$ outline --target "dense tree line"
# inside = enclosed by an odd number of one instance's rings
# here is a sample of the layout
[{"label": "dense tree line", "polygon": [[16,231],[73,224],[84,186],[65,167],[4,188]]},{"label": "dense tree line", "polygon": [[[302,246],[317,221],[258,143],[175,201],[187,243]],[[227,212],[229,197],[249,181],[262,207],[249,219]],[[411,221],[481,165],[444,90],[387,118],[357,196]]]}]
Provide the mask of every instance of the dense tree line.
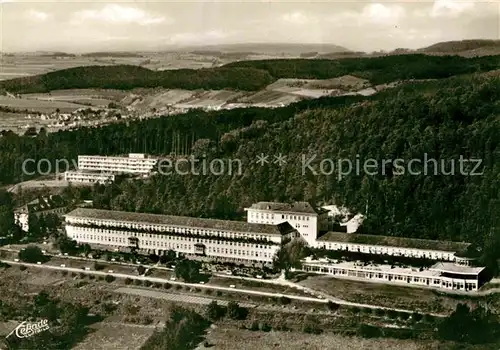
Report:
[{"label": "dense tree line", "polygon": [[291,60],[287,59],[275,60],[244,61],[229,63],[224,67],[237,68],[252,68],[266,71],[275,78],[326,79],[342,76],[348,74],[367,79],[374,84],[382,84],[400,80],[417,79],[439,79],[461,74],[489,71],[499,67],[499,56],[489,56],[470,58],[466,58],[458,56],[428,56],[421,54],[411,54],[409,55],[395,55],[369,58],[363,57],[332,60],[326,59],[301,59]]},{"label": "dense tree line", "polygon": [[379,84],[411,79],[437,79],[449,77],[454,75],[488,71],[499,68],[499,56],[489,56],[470,58],[455,56],[428,56],[421,54],[412,55],[395,55],[380,57],[343,58],[338,60],[320,59],[293,59],[249,61],[234,62],[221,67],[195,70],[189,69],[154,71],[142,67],[129,65],[103,66],[90,66],[65,69],[36,76],[19,78],[0,82],[0,88],[13,93],[40,93],[63,89],[90,88],[117,89],[126,90],[136,88],[176,88],[192,90],[201,89],[234,89],[250,91],[257,91],[279,78],[326,79],[342,76],[348,74],[367,79],[374,84]]},{"label": "dense tree line", "polygon": [[[23,158],[75,159],[78,154],[117,154],[132,151],[167,155],[172,149],[172,132],[179,131],[196,141],[193,151],[206,155],[207,161],[216,158],[241,160],[242,173],[224,174],[156,176],[146,181],[123,181],[107,186],[98,186],[83,193],[76,189],[68,189],[71,195],[91,197],[97,207],[120,210],[225,218],[237,218],[250,203],[265,200],[287,201],[307,200],[317,204],[332,202],[368,214],[363,229],[366,233],[422,238],[471,241],[483,247],[484,262],[493,265],[500,252],[500,167],[499,150],[500,120],[500,78],[478,75],[407,85],[370,97],[324,98],[274,110],[251,109],[205,113],[196,111],[185,115],[92,129],[86,128],[41,136],[34,138],[11,136],[0,138],[0,175],[4,183],[19,180]],[[333,160],[335,168],[339,159],[364,162],[372,158],[379,164],[375,175],[354,171],[339,178],[338,171],[328,175],[321,174],[319,166],[322,159]],[[392,163],[381,166],[383,160],[403,159],[406,166],[411,159],[423,160],[425,155],[450,172],[451,162],[455,162],[455,175],[435,174],[434,163],[430,163],[428,175],[400,174]],[[459,161],[460,157],[482,159],[477,176],[464,175],[459,172]],[[287,156],[287,163],[281,168],[275,165],[261,166],[254,161],[263,153],[272,157],[280,153]],[[302,166],[302,159],[316,156],[310,168]],[[417,163],[412,170],[422,170],[423,165]],[[326,162],[326,171],[332,170]]]},{"label": "dense tree line", "polygon": [[137,66],[127,65],[117,65],[115,66],[87,66],[66,69],[35,76],[19,78],[0,82],[0,88],[13,93],[39,93],[62,89],[93,88],[128,90],[135,88],[179,88],[191,90],[202,89],[212,90],[227,89],[232,89],[248,91],[253,91],[261,89],[272,82],[273,78],[267,71],[250,68],[231,68],[189,69],[154,71]]}]

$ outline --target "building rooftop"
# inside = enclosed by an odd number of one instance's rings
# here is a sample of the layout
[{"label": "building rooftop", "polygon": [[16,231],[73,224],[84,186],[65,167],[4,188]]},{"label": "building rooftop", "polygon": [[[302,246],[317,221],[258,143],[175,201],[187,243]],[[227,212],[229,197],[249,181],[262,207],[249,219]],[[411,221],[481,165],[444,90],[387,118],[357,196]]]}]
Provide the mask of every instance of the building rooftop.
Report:
[{"label": "building rooftop", "polygon": [[318,242],[334,242],[360,244],[386,246],[406,248],[421,249],[440,251],[457,252],[465,249],[471,244],[463,242],[441,241],[431,240],[401,237],[374,235],[361,234],[337,232],[328,232],[318,238]]},{"label": "building rooftop", "polygon": [[440,276],[442,272],[445,272],[459,274],[476,275],[486,268],[482,267],[474,267],[462,266],[451,263],[438,263],[427,269],[422,269],[411,267],[401,267],[379,264],[366,264],[362,262],[338,262],[335,260],[320,259],[322,260],[313,260],[307,257],[304,261],[305,263],[320,266],[366,271],[381,272],[390,272],[398,274],[425,277],[429,277]]},{"label": "building rooftop", "polygon": [[289,225],[273,225],[250,223],[242,221],[233,221],[212,219],[178,216],[130,212],[105,210],[82,208],[78,208],[65,215],[65,217],[75,217],[95,219],[119,221],[132,222],[148,224],[155,224],[208,229],[223,230],[257,234],[276,235],[285,235],[295,229]]},{"label": "building rooftop", "polygon": [[458,265],[454,263],[446,262],[438,262],[429,269],[438,271],[451,273],[456,274],[467,274],[469,275],[474,274],[478,274],[486,268],[484,267],[474,267],[468,266]]},{"label": "building rooftop", "polygon": [[326,213],[328,210],[321,208],[314,208],[310,203],[306,202],[283,203],[275,202],[259,202],[254,204],[248,209],[263,210],[268,210],[280,212],[294,213],[315,214],[319,214]]},{"label": "building rooftop", "polygon": [[50,195],[52,196],[38,198],[28,203],[27,204],[16,209],[16,211],[38,212],[66,206],[67,204],[61,196],[57,195]]},{"label": "building rooftop", "polygon": [[364,271],[381,272],[389,272],[401,275],[407,275],[423,277],[435,277],[440,276],[440,272],[436,270],[424,269],[420,270],[419,268],[407,267],[398,267],[389,265],[373,264],[366,264],[362,262],[355,262],[351,261],[349,262],[343,261],[343,262],[316,260],[310,260],[306,258],[304,262],[313,265],[329,267],[347,269]]}]

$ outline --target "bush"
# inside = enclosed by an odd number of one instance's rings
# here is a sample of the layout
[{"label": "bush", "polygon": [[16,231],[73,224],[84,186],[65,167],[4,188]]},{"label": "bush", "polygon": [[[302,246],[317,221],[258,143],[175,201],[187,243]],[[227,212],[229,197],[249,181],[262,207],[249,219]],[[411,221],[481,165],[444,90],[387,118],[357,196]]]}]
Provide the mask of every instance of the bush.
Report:
[{"label": "bush", "polygon": [[422,314],[421,314],[414,312],[412,315],[412,320],[416,322],[420,322],[421,321],[423,317]]},{"label": "bush", "polygon": [[99,276],[98,279],[99,281],[103,281],[104,279],[104,277],[103,276]]},{"label": "bush", "polygon": [[132,283],[133,282],[131,278],[126,278],[124,282],[127,286],[128,285]]},{"label": "bush", "polygon": [[234,301],[229,301],[227,307],[227,313],[230,318],[236,320],[242,320],[246,318],[248,314],[248,310],[246,308],[240,307],[238,303]]},{"label": "bush", "polygon": [[154,285],[155,288],[161,288],[161,283],[155,282]]},{"label": "bush", "polygon": [[339,309],[340,305],[331,301],[328,301],[327,304],[327,308],[332,311],[335,311]]},{"label": "bush", "polygon": [[278,300],[279,304],[284,305],[289,305],[291,303],[291,299],[287,297],[283,296],[281,296]]},{"label": "bush", "polygon": [[104,265],[100,264],[97,262],[94,263],[94,268],[96,271],[100,271],[104,269]]},{"label": "bush", "polygon": [[381,337],[382,335],[382,331],[377,327],[370,325],[364,324],[360,324],[358,329],[358,333],[361,337],[368,338],[372,338]]},{"label": "bush", "polygon": [[216,321],[223,317],[225,313],[225,309],[221,306],[214,300],[207,305],[205,313],[207,318],[212,321]]},{"label": "bush", "polygon": [[44,255],[39,247],[35,246],[29,246],[22,250],[18,253],[18,257],[21,261],[29,263],[46,262],[48,259],[48,257]]},{"label": "bush", "polygon": [[259,330],[259,323],[257,321],[253,321],[250,326],[249,329],[249,330],[254,331],[255,331]]},{"label": "bush", "polygon": [[320,334],[323,332],[321,328],[319,328],[316,324],[307,322],[309,323],[304,324],[303,330],[304,333],[313,334]]},{"label": "bush", "polygon": [[144,282],[144,286],[148,287],[152,285],[152,282],[148,280],[145,280]]},{"label": "bush", "polygon": [[141,265],[137,267],[137,270],[139,275],[143,275],[145,273],[146,269],[144,266]]},{"label": "bush", "polygon": [[176,290],[181,290],[182,289],[182,285],[176,284],[175,287]]},{"label": "bush", "polygon": [[272,327],[266,323],[265,322],[261,322],[259,325],[259,329],[264,332],[268,332],[272,330]]},{"label": "bush", "polygon": [[173,286],[171,284],[167,283],[166,283],[163,285],[164,289],[169,289]]},{"label": "bush", "polygon": [[78,275],[74,272],[72,272],[71,275],[71,277],[75,277]]},{"label": "bush", "polygon": [[143,281],[139,279],[135,279],[134,282],[134,284],[138,286],[142,285]]},{"label": "bush", "polygon": [[84,273],[80,273],[79,276],[82,280],[83,279],[88,276]]},{"label": "bush", "polygon": [[105,281],[109,283],[113,282],[115,279],[115,277],[111,275],[106,275],[105,277]]},{"label": "bush", "polygon": [[398,316],[398,312],[394,310],[387,310],[387,316],[392,319],[396,319]]},{"label": "bush", "polygon": [[90,274],[88,277],[90,280],[94,280],[95,279],[95,275]]},{"label": "bush", "polygon": [[356,306],[352,307],[351,306],[350,310],[353,314],[357,314],[360,313],[361,309],[358,307],[354,307]]},{"label": "bush", "polygon": [[24,271],[28,268],[24,265],[20,265],[19,268],[21,271]]},{"label": "bush", "polygon": [[376,309],[375,312],[376,315],[380,317],[384,317],[386,313],[385,309]]},{"label": "bush", "polygon": [[361,312],[367,315],[371,315],[373,313],[373,309],[369,308],[361,308]]},{"label": "bush", "polygon": [[434,316],[433,315],[425,314],[423,316],[423,321],[427,323],[434,323],[436,320]]},{"label": "bush", "polygon": [[402,320],[407,320],[410,316],[410,314],[406,312],[398,312],[398,318]]},{"label": "bush", "polygon": [[64,270],[62,271],[61,272],[62,277],[63,276],[67,276],[68,275],[68,271]]}]

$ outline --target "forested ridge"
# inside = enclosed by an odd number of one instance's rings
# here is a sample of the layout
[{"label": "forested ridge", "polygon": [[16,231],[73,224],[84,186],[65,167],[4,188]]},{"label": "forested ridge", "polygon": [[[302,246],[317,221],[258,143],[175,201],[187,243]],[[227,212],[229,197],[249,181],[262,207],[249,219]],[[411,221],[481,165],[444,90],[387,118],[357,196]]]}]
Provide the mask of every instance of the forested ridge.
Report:
[{"label": "forested ridge", "polygon": [[329,79],[349,74],[369,80],[373,85],[411,79],[439,79],[457,75],[488,71],[500,68],[500,56],[489,56],[470,58],[455,56],[428,56],[421,54],[413,54],[368,58],[346,58],[334,60],[324,59],[288,59],[233,62],[221,67],[194,70],[188,69],[154,71],[141,67],[129,65],[76,67],[35,76],[18,78],[0,82],[0,88],[13,93],[39,93],[62,89],[93,88],[114,89],[153,88],[157,87],[193,90],[200,89],[232,89],[248,91],[258,91],[280,78],[319,79]]},{"label": "forested ridge", "polygon": [[[475,242],[483,247],[489,258],[500,257],[500,78],[478,74],[402,86],[371,97],[326,98],[303,102],[281,109],[252,109],[212,112],[193,111],[185,115],[96,128],[87,128],[39,136],[32,138],[9,134],[0,138],[0,174],[5,184],[17,179],[20,173],[22,160],[28,158],[57,158],[74,157],[78,154],[116,154],[131,151],[163,155],[171,151],[172,132],[178,131],[186,138],[197,139],[192,153],[209,159],[241,159],[243,173],[228,175],[158,175],[149,180],[125,181],[108,186],[94,188],[91,195],[97,207],[121,210],[230,218],[243,213],[243,208],[256,201],[271,200],[281,201],[306,200],[320,204],[335,203],[368,214],[363,229],[366,233]],[[374,175],[350,173],[339,180],[336,172],[328,176],[307,171],[302,174],[301,158],[316,155],[316,160],[310,164],[317,170],[320,159],[376,159],[380,165],[383,159],[423,159],[424,154],[439,161],[446,160],[446,171],[450,171],[449,161],[458,162],[459,157],[482,159],[478,177],[459,174],[457,163],[454,175],[397,175],[391,165]],[[282,167],[272,164],[264,167],[255,163],[261,153],[272,156],[280,154],[287,155],[287,164]]]}]

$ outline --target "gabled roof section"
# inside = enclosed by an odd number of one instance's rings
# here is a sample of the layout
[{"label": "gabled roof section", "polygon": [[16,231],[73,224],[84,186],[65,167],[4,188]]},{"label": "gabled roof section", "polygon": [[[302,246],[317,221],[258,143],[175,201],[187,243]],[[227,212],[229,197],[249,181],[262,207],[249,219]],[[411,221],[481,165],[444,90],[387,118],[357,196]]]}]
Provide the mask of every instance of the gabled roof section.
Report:
[{"label": "gabled roof section", "polygon": [[432,240],[401,237],[385,236],[337,232],[327,232],[327,233],[318,238],[318,242],[333,242],[357,244],[375,245],[416,249],[453,252],[458,252],[463,250],[470,246],[470,243],[463,242],[441,241]]},{"label": "gabled roof section", "polygon": [[277,202],[259,202],[254,204],[248,209],[263,210],[273,211],[280,212],[294,213],[313,214],[321,214],[327,212],[327,210],[321,208],[317,208],[313,207],[310,203],[306,202],[281,203]]}]

